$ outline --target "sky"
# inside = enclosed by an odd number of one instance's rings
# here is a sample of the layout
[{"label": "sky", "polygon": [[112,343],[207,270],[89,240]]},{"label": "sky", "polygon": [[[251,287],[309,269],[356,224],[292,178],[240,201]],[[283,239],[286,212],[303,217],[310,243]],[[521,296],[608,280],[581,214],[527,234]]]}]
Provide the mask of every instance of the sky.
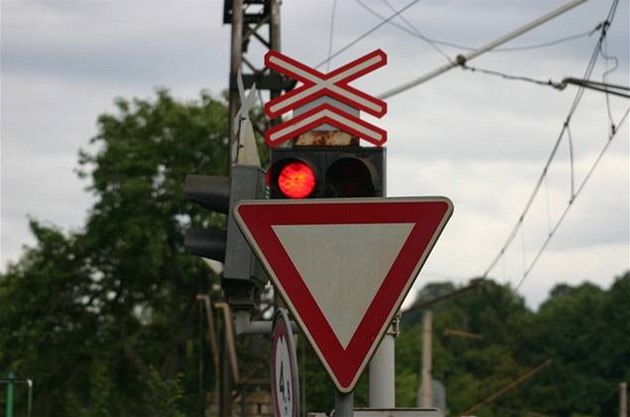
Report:
[{"label": "sky", "polygon": [[[90,183],[76,176],[78,151],[95,135],[98,115],[114,111],[114,98],[154,97],[156,87],[166,87],[180,100],[194,100],[202,89],[218,95],[228,86],[230,27],[222,24],[223,1],[1,1],[0,152],[1,269],[18,260],[24,246],[35,244],[28,230],[29,217],[59,226],[66,231],[80,231],[94,198],[85,189]],[[381,119],[365,119],[387,130],[387,196],[443,195],[453,200],[455,211],[410,294],[429,282],[452,281],[460,285],[486,272],[515,226],[546,165],[578,90],[570,85],[561,91],[550,87],[456,68],[430,81],[388,99],[388,113]],[[569,123],[571,140],[565,135],[517,236],[487,276],[516,288],[535,309],[556,284],[591,282],[606,288],[629,267],[629,124],[623,124],[609,143],[611,121],[618,125],[630,101],[586,90]],[[431,45],[408,31],[420,33],[427,38],[477,48],[564,4],[559,1],[437,1],[416,1],[389,24],[384,24],[348,48],[344,48],[382,21],[363,6],[387,17],[413,0],[284,0],[281,11],[282,52],[312,67],[324,62],[331,53],[336,57],[318,69],[326,72],[379,48],[388,54],[388,65],[351,83],[369,94],[378,95],[443,65],[465,50],[443,44]],[[510,47],[534,46],[581,34],[577,38],[547,47],[486,53],[469,62],[470,66],[543,81],[583,76],[600,32],[587,34],[607,17],[612,1],[591,0],[503,46]],[[591,79],[629,86],[629,0],[621,0]],[[539,257],[535,258],[571,198],[572,181],[574,190],[582,189]],[[261,67],[263,49],[252,42],[247,58]],[[579,188],[605,145],[609,145],[583,188]]]}]

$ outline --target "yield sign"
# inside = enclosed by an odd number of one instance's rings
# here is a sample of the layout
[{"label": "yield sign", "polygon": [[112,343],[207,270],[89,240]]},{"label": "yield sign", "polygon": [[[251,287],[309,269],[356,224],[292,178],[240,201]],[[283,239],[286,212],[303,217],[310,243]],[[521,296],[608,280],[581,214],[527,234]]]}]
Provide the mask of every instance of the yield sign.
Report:
[{"label": "yield sign", "polygon": [[414,198],[398,198],[242,201],[235,206],[234,215],[246,238],[265,267],[276,287],[340,391],[347,392],[352,390],[419,272],[453,210],[452,202],[444,197],[418,197]]}]

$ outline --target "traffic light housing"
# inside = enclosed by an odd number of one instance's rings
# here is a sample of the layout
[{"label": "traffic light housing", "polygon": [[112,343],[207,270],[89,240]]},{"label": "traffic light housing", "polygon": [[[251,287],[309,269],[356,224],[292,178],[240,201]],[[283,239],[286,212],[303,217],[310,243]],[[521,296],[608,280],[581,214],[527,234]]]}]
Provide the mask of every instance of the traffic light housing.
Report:
[{"label": "traffic light housing", "polygon": [[270,152],[271,163],[267,172],[267,181],[271,199],[381,197],[385,195],[385,147],[335,146],[295,146],[291,148],[272,148]]},{"label": "traffic light housing", "polygon": [[254,303],[257,290],[266,283],[266,279],[253,255],[249,246],[232,215],[232,208],[237,201],[248,199],[256,199],[264,197],[264,171],[257,166],[243,165],[233,165],[230,177],[220,176],[188,175],[185,181],[184,190],[189,199],[207,209],[227,215],[227,230],[192,228],[187,230],[184,243],[186,250],[195,255],[223,262],[224,266],[221,281],[224,297],[233,309],[250,308]]}]

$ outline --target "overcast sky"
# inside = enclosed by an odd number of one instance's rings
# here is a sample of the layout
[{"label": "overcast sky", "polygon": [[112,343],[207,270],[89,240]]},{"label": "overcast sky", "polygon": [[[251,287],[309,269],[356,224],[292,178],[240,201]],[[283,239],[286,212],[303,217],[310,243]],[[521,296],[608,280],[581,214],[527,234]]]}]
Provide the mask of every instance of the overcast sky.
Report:
[{"label": "overcast sky", "polygon": [[[18,259],[24,245],[34,244],[27,228],[28,216],[71,230],[80,230],[93,199],[84,190],[88,183],[76,177],[77,153],[95,134],[98,114],[114,111],[113,98],[153,97],[156,87],[168,87],[176,98],[194,99],[203,88],[217,95],[228,86],[230,27],[222,24],[223,1],[1,1],[1,266]],[[554,146],[577,90],[569,85],[563,92],[548,87],[455,69],[429,82],[388,99],[389,113],[375,123],[388,130],[388,196],[445,195],[453,200],[456,211],[416,283],[416,289],[431,281],[452,280],[460,284],[485,272],[515,225]],[[519,290],[531,306],[537,306],[557,283],[577,284],[587,280],[607,288],[615,277],[629,268],[629,137],[627,124],[623,125],[558,230]],[[476,48],[565,3],[554,1],[423,1],[414,4],[391,22],[409,28],[408,24],[428,37]],[[500,282],[516,285],[570,199],[570,169],[568,141],[563,140],[543,187],[512,246],[489,274]],[[330,70],[379,47],[388,54],[389,65],[352,83],[355,87],[376,95],[445,64],[447,59],[421,39],[387,23],[331,61]],[[488,53],[468,63],[472,66],[547,81],[583,75],[600,32],[549,47]],[[285,0],[282,9],[282,52],[310,65],[317,65],[328,57],[333,0]],[[587,91],[571,121],[575,183],[580,184],[608,139],[610,124],[605,94]],[[607,17],[612,1],[592,0],[504,46],[535,45],[590,31]],[[355,0],[337,0],[333,27],[332,53],[340,49],[380,22]],[[629,85],[629,0],[621,0],[607,38],[607,56],[618,58],[618,69],[608,74],[608,83]],[[386,17],[409,2],[368,0],[363,3]],[[610,112],[617,123],[628,107],[628,99],[610,97]],[[592,78],[601,82],[603,73],[614,66],[614,60],[600,56]],[[253,41],[249,60],[262,66],[261,50]],[[439,46],[451,58],[465,51],[447,46]]]}]

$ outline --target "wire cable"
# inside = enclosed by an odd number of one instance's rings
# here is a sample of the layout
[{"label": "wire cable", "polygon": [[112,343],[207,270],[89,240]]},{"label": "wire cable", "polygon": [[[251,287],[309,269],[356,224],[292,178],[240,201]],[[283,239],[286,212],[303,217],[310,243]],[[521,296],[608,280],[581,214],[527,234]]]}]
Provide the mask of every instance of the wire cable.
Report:
[{"label": "wire cable", "polygon": [[[600,53],[601,57],[605,60],[606,71],[602,75],[602,80],[604,84],[607,84],[608,79],[608,75],[616,70],[619,66],[619,62],[617,57],[612,57],[608,55],[608,45],[607,41],[605,41],[601,50],[600,48]],[[615,126],[612,115],[610,103],[610,97],[607,91],[605,96],[608,116],[611,128],[611,132],[615,130]],[[612,68],[608,68],[609,61],[613,61],[614,64]]]},{"label": "wire cable", "polygon": [[325,60],[315,66],[314,68],[319,68],[350,48],[371,34],[408,9],[420,1],[421,0],[412,0],[406,5],[387,18],[382,21],[367,31],[360,35],[352,41],[345,46],[336,51]]},{"label": "wire cable", "polygon": [[483,54],[513,40],[563,14],[585,3],[588,0],[572,0],[548,12],[534,20],[520,26],[508,33],[495,39],[476,49],[457,56],[455,61],[445,64],[431,71],[379,94],[377,97],[381,99],[385,99],[401,93],[433,79],[458,66],[478,57]]},{"label": "wire cable", "polygon": [[[392,21],[387,22],[391,25],[398,28],[414,37],[424,41],[449,62],[452,62],[451,58],[439,47],[435,41],[425,36],[412,24],[402,15],[399,15],[400,19],[406,24],[406,27]],[[385,17],[370,7],[361,0],[355,0],[360,6],[373,15],[384,21]],[[386,0],[382,0],[391,10],[395,12],[395,8]]]},{"label": "wire cable", "polygon": [[[606,93],[607,101],[607,107],[609,111],[609,119],[612,125],[612,115],[610,109],[609,95],[615,95],[626,98],[630,98],[630,94],[621,91],[630,91],[629,87],[598,82],[590,80],[579,79],[568,77],[559,82],[555,82],[550,79],[546,81],[534,79],[526,76],[514,75],[495,70],[484,69],[479,67],[468,66],[463,60],[459,67],[466,71],[482,73],[488,75],[498,76],[504,79],[528,82],[539,85],[552,87],[559,90],[564,90],[568,84],[572,84]],[[606,71],[611,73],[612,69]]]},{"label": "wire cable", "polygon": [[327,72],[331,71],[330,70],[330,65],[332,49],[333,44],[334,28],[335,16],[336,12],[337,0],[333,0],[333,4],[332,8],[330,25],[329,34],[328,57],[327,66]]},{"label": "wire cable", "polygon": [[[482,276],[487,279],[489,273],[496,265],[499,260],[504,257],[507,250],[523,225],[524,219],[527,215],[547,175],[550,166],[566,133],[569,134],[569,123],[585,91],[585,85],[580,85],[572,103],[565,121],[539,178],[527,202],[516,223],[502,247]],[[547,246],[549,242],[566,216],[576,197],[580,194],[617,132],[616,130],[610,134],[607,142],[577,190],[572,191],[570,199],[561,216],[548,235],[544,243],[523,274],[513,291],[514,295],[528,276]],[[588,81],[593,71],[609,27],[611,23],[618,5],[618,0],[614,0],[597,43],[589,61],[582,80]],[[630,106],[621,119],[619,125],[626,122]]]},{"label": "wire cable", "polygon": [[537,80],[529,77],[513,75],[494,70],[484,69],[477,67],[473,67],[464,63],[459,66],[464,70],[497,76],[507,80],[515,80],[528,82],[544,86],[549,86],[561,90],[567,86],[561,82],[554,82],[551,80],[544,81],[542,80]]},{"label": "wire cable", "polygon": [[[477,48],[471,46],[433,38],[427,36],[422,33],[405,18],[401,15],[401,19],[406,23],[407,27],[392,21],[388,21],[389,24],[405,32],[414,37],[426,42],[449,61],[453,60],[437,45],[448,46],[457,49],[471,51]],[[553,40],[540,43],[512,46],[514,47],[507,47],[497,48],[488,52],[512,52],[545,48],[591,36],[598,31],[602,29],[603,22],[599,22],[593,29]],[[373,15],[380,19],[385,20],[386,18],[361,0],[355,0],[360,6]],[[387,0],[382,0],[393,10],[395,10]]]},{"label": "wire cable", "polygon": [[[552,230],[547,237],[545,241],[512,291],[515,295],[531,272],[553,236],[559,228],[576,199],[580,195],[595,169],[598,165],[616,135],[620,129],[618,129],[614,132],[611,132],[606,143],[598,155],[595,161],[590,168],[582,182],[575,192],[575,193],[569,201],[558,220],[555,224]],[[627,120],[630,111],[630,107],[626,109],[626,110],[619,123],[619,126],[623,125]]]}]

